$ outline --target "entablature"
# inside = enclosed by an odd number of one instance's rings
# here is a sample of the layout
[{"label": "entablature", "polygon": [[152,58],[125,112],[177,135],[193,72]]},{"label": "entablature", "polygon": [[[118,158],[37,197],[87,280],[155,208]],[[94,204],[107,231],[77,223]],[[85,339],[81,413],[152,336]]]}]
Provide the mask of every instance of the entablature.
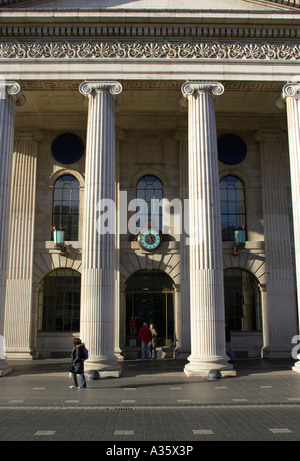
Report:
[{"label": "entablature", "polygon": [[170,26],[166,25],[125,25],[103,24],[95,24],[85,25],[81,24],[49,25],[39,25],[35,24],[29,25],[19,25],[0,22],[0,39],[10,37],[19,39],[19,40],[31,38],[67,38],[94,39],[98,37],[113,38],[134,38],[134,39],[154,37],[161,38],[180,38],[193,39],[202,37],[240,39],[248,38],[289,39],[296,39],[300,37],[300,22],[294,26],[282,26],[267,27],[261,24],[253,24],[241,25],[237,24],[224,26],[215,24],[207,25],[194,25],[190,24],[174,25]]}]

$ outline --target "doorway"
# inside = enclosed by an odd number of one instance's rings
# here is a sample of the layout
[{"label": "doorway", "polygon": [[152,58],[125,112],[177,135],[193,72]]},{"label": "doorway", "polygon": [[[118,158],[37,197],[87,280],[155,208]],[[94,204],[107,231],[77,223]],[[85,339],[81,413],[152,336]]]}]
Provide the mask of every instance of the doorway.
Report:
[{"label": "doorway", "polygon": [[171,346],[175,346],[174,303],[174,291],[172,279],[168,275],[161,271],[139,271],[131,276],[127,281],[126,296],[126,323],[125,328],[126,346],[133,347],[140,346],[140,342],[138,339],[138,333],[144,321],[149,325],[153,323],[158,332],[157,343],[157,347]]}]

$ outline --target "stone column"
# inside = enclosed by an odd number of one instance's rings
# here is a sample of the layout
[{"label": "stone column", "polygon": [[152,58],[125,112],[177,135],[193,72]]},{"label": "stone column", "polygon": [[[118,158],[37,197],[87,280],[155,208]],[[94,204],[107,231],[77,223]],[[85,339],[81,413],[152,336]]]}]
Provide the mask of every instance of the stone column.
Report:
[{"label": "stone column", "polygon": [[120,288],[121,281],[120,280],[120,250],[121,246],[120,239],[120,201],[119,197],[120,193],[120,172],[119,168],[120,160],[120,142],[125,139],[126,136],[124,131],[120,130],[117,130],[116,135],[116,207],[117,211],[116,230],[116,246],[117,250],[116,267],[116,292],[115,315],[115,354],[119,360],[124,360],[122,353],[122,348],[125,343],[124,340],[123,325],[125,324],[122,321],[124,317],[124,313],[121,314],[121,308],[122,304],[121,300],[125,296],[124,292]]},{"label": "stone column", "polygon": [[291,236],[289,222],[285,172],[282,141],[284,135],[280,130],[272,129],[261,129],[255,133],[255,138],[260,144],[261,173],[262,177],[262,193],[264,224],[264,233],[267,275],[267,301],[268,311],[267,316],[264,320],[268,322],[268,337],[264,337],[264,344],[263,353],[264,357],[290,357],[291,349],[291,339],[296,333],[296,306],[291,247],[290,242]]},{"label": "stone column", "polygon": [[267,289],[267,285],[265,284],[261,284],[259,285],[260,291],[261,304],[262,314],[261,312],[262,318],[262,322],[261,326],[263,334],[263,345],[262,352],[261,356],[264,357],[264,349],[268,350],[270,342],[269,328],[268,319],[268,312],[267,295],[266,291]]},{"label": "stone column", "polygon": [[[300,83],[296,82],[297,83],[288,83],[283,88],[282,95],[286,102],[287,117],[290,161],[291,188],[293,216],[294,234],[295,256],[296,270],[296,278],[298,297],[298,322],[300,317],[300,199],[299,195],[300,185],[300,114]],[[293,370],[300,373],[300,363],[298,360],[293,368]],[[300,360],[300,354],[296,357]]]},{"label": "stone column", "polygon": [[207,376],[211,370],[218,370],[222,375],[229,374],[235,374],[226,354],[225,345],[225,323],[223,277],[223,269],[219,183],[215,112],[213,95],[221,95],[225,89],[220,83],[210,82],[186,82],[182,87],[182,93],[188,99],[189,159],[189,229],[190,269],[191,353],[188,359],[190,363],[185,366],[185,372],[187,376]]},{"label": "stone column", "polygon": [[178,298],[180,295],[180,310],[178,318],[177,327],[179,331],[178,336],[178,340],[176,352],[176,359],[186,359],[191,350],[190,331],[190,290],[189,283],[190,279],[189,274],[189,247],[185,241],[186,236],[184,230],[185,230],[184,213],[189,211],[185,209],[188,205],[188,134],[186,130],[178,130],[174,133],[174,137],[179,143],[180,167],[180,198],[182,205],[182,229],[180,243],[180,292]]},{"label": "stone column", "polygon": [[[8,259],[9,225],[9,217],[11,186],[11,179],[13,152],[14,131],[15,109],[16,102],[20,104],[21,100],[19,95],[20,91],[20,86],[15,82],[4,82],[0,84],[0,220],[1,224],[0,229],[0,336],[1,346],[5,342],[4,333],[4,313],[6,290],[7,269]],[[0,377],[10,372],[12,368],[5,362],[2,349],[0,352]]]},{"label": "stone column", "polygon": [[35,206],[37,155],[37,149],[38,141],[42,139],[42,133],[37,130],[23,130],[15,133],[15,146],[13,158],[12,186],[11,193],[10,220],[10,237],[8,274],[6,290],[5,323],[5,329],[6,349],[8,358],[31,358],[33,351],[31,334],[32,328],[32,287],[33,265]]},{"label": "stone column", "polygon": [[[86,364],[86,369],[100,372],[100,376],[120,376],[121,368],[114,353],[115,339],[116,268],[116,233],[115,229],[116,217],[116,210],[112,208],[116,201],[115,168],[115,98],[122,92],[122,87],[118,82],[98,81],[88,81],[80,84],[80,92],[88,98],[88,116],[86,154],[84,206],[84,221],[82,251],[81,315],[80,330],[81,337],[89,350],[89,358]],[[98,220],[101,213],[106,213],[109,228],[105,234],[105,229],[100,229]],[[103,205],[104,199],[110,208],[107,214]]]}]

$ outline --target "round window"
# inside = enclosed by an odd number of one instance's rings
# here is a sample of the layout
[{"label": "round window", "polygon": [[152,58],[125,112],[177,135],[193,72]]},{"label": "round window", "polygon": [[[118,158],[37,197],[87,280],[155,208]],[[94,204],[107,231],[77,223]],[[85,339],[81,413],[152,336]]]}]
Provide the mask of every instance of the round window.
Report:
[{"label": "round window", "polygon": [[245,158],[247,153],[247,147],[243,139],[236,135],[232,134],[227,134],[222,136],[218,140],[218,157],[221,162],[228,165],[235,165],[242,162]]},{"label": "round window", "polygon": [[55,138],[51,146],[51,151],[53,156],[55,160],[63,164],[69,164],[77,162],[82,156],[84,152],[84,144],[80,137],[72,133],[64,133]]}]

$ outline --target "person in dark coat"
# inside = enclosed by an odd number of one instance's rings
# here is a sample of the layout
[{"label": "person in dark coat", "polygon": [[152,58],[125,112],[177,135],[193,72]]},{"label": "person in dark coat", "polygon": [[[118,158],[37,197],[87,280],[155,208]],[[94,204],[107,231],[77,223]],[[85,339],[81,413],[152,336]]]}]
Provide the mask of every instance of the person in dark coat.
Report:
[{"label": "person in dark coat", "polygon": [[80,338],[74,338],[73,342],[74,346],[74,347],[71,354],[71,360],[72,358],[70,372],[72,373],[73,381],[73,385],[69,387],[72,388],[78,388],[77,375],[78,373],[80,376],[81,380],[81,384],[80,389],[82,389],[86,388],[86,382],[84,372],[84,352],[83,354],[84,345],[81,341]]}]

